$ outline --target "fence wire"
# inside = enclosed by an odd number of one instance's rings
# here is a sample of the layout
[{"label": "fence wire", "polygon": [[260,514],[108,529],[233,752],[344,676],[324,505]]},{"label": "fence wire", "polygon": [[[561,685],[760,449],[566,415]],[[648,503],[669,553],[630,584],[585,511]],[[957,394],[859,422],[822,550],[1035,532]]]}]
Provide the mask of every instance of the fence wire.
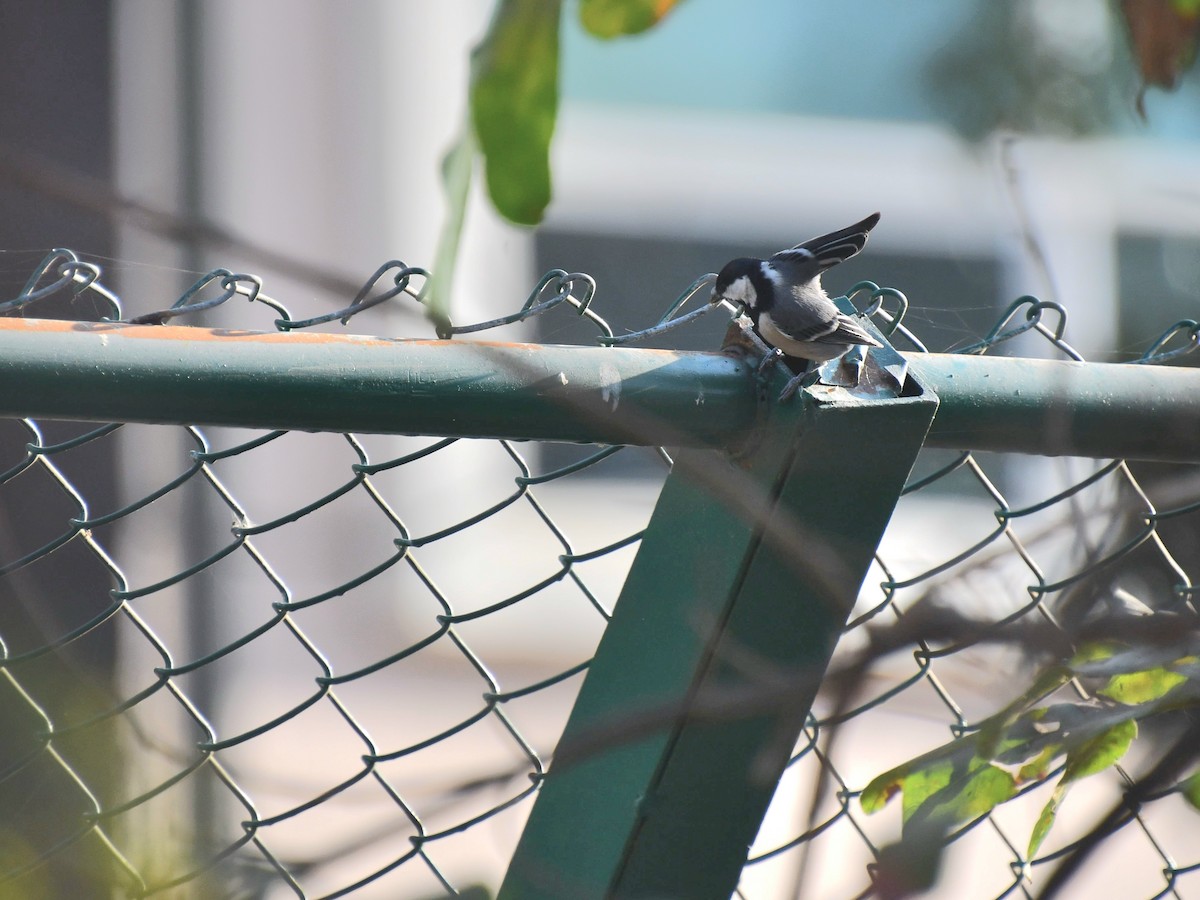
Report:
[{"label": "fence wire", "polygon": [[[0,895],[435,897],[498,883],[669,466],[661,449],[631,477],[619,465],[636,447],[547,448],[510,442],[257,432],[238,429],[22,421],[0,422],[0,722]],[[1152,608],[1190,609],[1200,538],[1200,472],[1190,467],[1134,467],[1123,462],[1039,461],[925,450],[838,650],[842,659],[864,644],[866,630],[922,604],[947,603],[992,623],[1034,618],[1065,628],[1097,603],[1131,596]],[[896,816],[865,817],[855,801],[871,777],[962,732],[1011,698],[1005,692],[1033,666],[1022,649],[920,644],[874,668],[849,708],[823,696],[812,715],[741,879],[741,897],[855,896],[871,889],[873,864],[900,827]],[[326,325],[402,295],[421,300],[425,273],[395,260],[379,268],[347,310],[296,320],[251,276],[220,269],[199,280],[172,308],[127,318],[94,264],[58,250],[36,266],[24,291],[0,312],[45,315],[53,299],[93,302],[100,317],[150,323],[201,312],[239,296],[267,305],[279,330]],[[1130,776],[1120,769],[1099,777],[1036,860],[1022,851],[1041,803],[1035,791],[956,834],[941,883],[944,897],[1033,895],[1039,867],[1060,857]],[[1159,813],[1156,803],[1113,839],[1121,851],[1088,874],[1133,896],[1182,895],[1200,856],[1182,807]],[[477,325],[441,325],[444,334],[475,332],[569,309],[591,320],[602,344],[626,342],[590,307],[595,284],[585,275],[555,271],[543,278],[517,313]],[[1062,308],[1023,297],[968,352],[987,352],[1025,333],[1071,359]],[[901,344],[925,349],[903,322],[904,296],[866,283],[851,292]],[[1197,324],[1180,323],[1155,342],[1143,361],[1154,362],[1194,348]],[[705,281],[688,288],[662,319],[669,326]]]},{"label": "fence wire", "polygon": [[[888,816],[867,817],[856,802],[871,779],[972,730],[1031,686],[1057,633],[1069,647],[1083,624],[1110,615],[1179,614],[1194,622],[1195,575],[1200,574],[1200,467],[1075,459],[1037,459],[924,449],[907,485],[838,647],[833,669],[869,644],[868,628],[897,623],[913,610],[970,617],[970,632],[935,643],[918,641],[871,669],[849,705],[822,695],[808,721],[743,874],[738,897],[797,896],[861,897],[878,891],[876,862],[901,831],[899,802]],[[1134,780],[1119,764],[1086,784],[1033,859],[1025,853],[1032,831],[1062,769],[1022,787],[1020,797],[954,832],[936,886],[923,897],[1034,897],[1052,865],[1071,854]],[[1111,837],[1065,896],[1200,897],[1200,843],[1195,840],[1195,812],[1175,793],[1135,811],[1126,827]],[[984,338],[960,347],[958,353],[986,354],[1027,333],[1042,346],[1025,344],[1025,354],[1083,361],[1065,340],[1066,310],[1025,296],[1011,304]],[[1196,348],[1197,323],[1189,320],[1168,327],[1136,362],[1149,364],[1178,359]],[[1024,625],[1044,643],[1037,647],[978,645],[978,635]],[[893,338],[900,349],[927,349],[901,324]],[[1058,696],[1086,700],[1088,691],[1076,680]]]}]

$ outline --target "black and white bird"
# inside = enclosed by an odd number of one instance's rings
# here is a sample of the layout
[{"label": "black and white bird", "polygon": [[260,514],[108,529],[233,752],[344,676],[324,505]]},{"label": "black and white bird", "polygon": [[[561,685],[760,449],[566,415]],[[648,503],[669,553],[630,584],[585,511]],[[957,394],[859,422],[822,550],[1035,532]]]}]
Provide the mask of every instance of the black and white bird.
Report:
[{"label": "black and white bird", "polygon": [[830,268],[852,257],[864,248],[870,231],[879,221],[880,215],[876,213],[853,225],[813,239],[773,255],[770,259],[741,258],[728,262],[717,276],[709,303],[725,300],[741,305],[753,323],[755,333],[766,343],[788,357],[811,362],[822,362],[838,357],[855,345],[881,346],[855,319],[842,313],[821,286],[821,275]]}]

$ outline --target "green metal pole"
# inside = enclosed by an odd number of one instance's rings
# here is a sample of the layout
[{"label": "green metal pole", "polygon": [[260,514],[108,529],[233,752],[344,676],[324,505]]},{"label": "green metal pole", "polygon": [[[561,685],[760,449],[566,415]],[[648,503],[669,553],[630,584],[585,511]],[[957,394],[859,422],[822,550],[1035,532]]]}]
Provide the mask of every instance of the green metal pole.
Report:
[{"label": "green metal pole", "polygon": [[932,446],[1058,456],[1077,456],[1189,462],[1200,461],[1200,369],[1185,367],[1092,363],[1022,358],[905,353],[910,368],[940,399],[940,408],[927,442]]},{"label": "green metal pole", "polygon": [[228,425],[245,427],[713,447],[741,441],[752,431],[756,415],[755,388],[748,365],[723,354],[623,348],[567,347],[460,341],[416,341],[314,333],[262,333],[213,329],[0,318],[0,415],[104,421]]},{"label": "green metal pole", "polygon": [[[403,340],[309,333],[261,333],[185,327],[79,323],[0,317],[0,415],[108,421],[235,425],[258,427],[714,447],[737,446],[753,428],[760,411],[747,366],[723,354],[639,349]],[[912,371],[938,394],[941,406],[926,443],[944,448],[1172,461],[1200,462],[1200,370],[1189,368],[912,353],[904,355]]]},{"label": "green metal pole", "polygon": [[846,391],[804,391],[803,402],[772,404],[759,449],[744,469],[710,451],[682,453],[664,489],[500,891],[501,900],[549,898],[729,898],[870,562],[938,406],[936,398],[911,379],[902,396],[862,398]]}]

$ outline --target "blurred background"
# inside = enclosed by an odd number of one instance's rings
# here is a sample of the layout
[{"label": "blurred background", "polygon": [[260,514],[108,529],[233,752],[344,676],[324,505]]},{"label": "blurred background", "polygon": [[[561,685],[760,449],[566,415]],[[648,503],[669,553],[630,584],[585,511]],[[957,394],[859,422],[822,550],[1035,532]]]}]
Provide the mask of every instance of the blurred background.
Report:
[{"label": "blurred background", "polygon": [[[1062,303],[1070,313],[1065,338],[1091,360],[1134,359],[1171,323],[1200,313],[1200,85],[1189,75],[1176,93],[1149,93],[1145,122],[1133,109],[1138,83],[1121,22],[1106,0],[926,0],[921,4],[689,0],[644,36],[603,43],[583,33],[571,2],[563,10],[560,117],[553,147],[554,198],[544,225],[532,231],[501,223],[481,195],[472,198],[451,310],[457,323],[515,311],[547,269],[587,272],[598,282],[594,308],[621,332],[652,325],[690,282],[736,256],[766,254],[881,211],[868,251],[825,279],[833,294],[864,278],[905,291],[911,305],[906,323],[933,350],[950,350],[983,336],[1008,304],[1025,293]],[[99,263],[131,314],[169,306],[198,276],[217,266],[254,273],[299,316],[343,307],[375,268],[390,259],[431,267],[444,209],[439,178],[440,159],[464,125],[469,51],[486,29],[493,4],[485,0],[332,3],[319,0],[47,0],[34,4],[1,0],[0,13],[0,281],[5,299],[17,294],[46,249],[66,246]],[[645,523],[664,469],[652,453],[631,453],[579,481],[561,500],[567,529],[586,536],[630,533]],[[542,612],[479,636],[490,661],[530,680],[588,656],[603,625],[591,610]],[[178,470],[174,432],[153,437],[154,453],[130,438],[107,445],[89,463],[99,504],[143,495]],[[253,592],[232,575],[187,583],[180,603],[155,623],[168,640],[199,651],[218,628],[198,598],[246,596],[223,613],[221,631],[258,623]],[[400,484],[413,509],[449,522],[468,514],[480,490],[509,464],[488,450],[467,448],[449,485]],[[120,547],[153,547],[157,558],[180,557],[209,528],[228,528],[228,514],[201,499],[115,535]],[[264,519],[284,484],[332,464],[344,448],[313,441],[264,470],[229,476],[239,498]],[[361,548],[362,522],[351,509],[308,539],[288,546],[300,577],[321,581],[328,566]],[[50,633],[80,591],[108,590],[103,574],[58,567],[28,589],[48,599],[38,614]],[[497,879],[519,826],[442,861],[458,882]],[[328,622],[322,649],[377,658],[392,645],[387,628]],[[511,330],[514,338],[555,343],[592,342],[595,330],[565,314]],[[212,710],[253,703],[233,666],[188,688]],[[120,683],[131,653],[117,635],[90,643],[81,664]],[[392,337],[434,336],[417,310],[398,305],[379,310],[369,327]],[[714,350],[726,324],[710,320],[664,337],[661,345]],[[2,498],[10,521],[32,530],[55,511],[10,491]],[[409,715],[427,716],[461,676],[447,668],[433,674]],[[549,749],[572,699],[567,690],[530,727]],[[1036,462],[1011,488],[1038,496],[1067,476]],[[455,769],[430,770],[443,782],[480,775],[491,763],[468,752]],[[253,672],[259,700],[291,676],[268,659]],[[596,579],[604,602],[614,601],[629,555]],[[272,328],[240,311],[209,314],[206,324]],[[580,451],[558,447],[529,450],[543,467],[566,463]],[[391,683],[357,702],[382,714],[395,702]],[[953,530],[954,499],[924,517],[935,528]],[[140,214],[142,207],[169,213],[177,229]],[[590,512],[600,496],[619,499],[605,513]],[[1016,342],[1010,352],[1042,353],[1039,343]],[[302,784],[310,771],[302,761],[287,776]],[[914,752],[932,744],[909,733]],[[411,445],[391,438],[390,454]]]},{"label": "blurred background", "polygon": [[[901,284],[936,332],[925,331],[934,350],[952,347],[1016,295],[1031,293],[1068,304],[1079,349],[1122,356],[1149,338],[1144,312],[1189,312],[1198,199],[1193,177],[1198,79],[1189,74],[1177,93],[1150,92],[1145,122],[1133,110],[1138,83],[1121,20],[1104,0],[996,3],[932,1],[901,11],[880,0],[838,10],[761,0],[737,10],[711,0],[686,0],[658,27],[639,37],[604,42],[585,35],[570,3],[563,15],[560,119],[554,144],[555,197],[545,225],[533,232],[498,226],[484,203],[472,208],[455,313],[464,322],[486,297],[524,291],[545,267],[594,273],[604,302],[631,310],[626,328],[653,320],[690,280],[736,254],[766,253],[881,210],[870,256],[845,268],[848,285],[868,270],[877,283]],[[386,258],[429,266],[441,219],[439,160],[463,125],[469,51],[488,24],[487,0],[453,0],[435,6],[365,2],[346,8],[316,2],[55,2],[33,10],[6,3],[4,77],[6,253],[64,243],[122,259],[121,269],[170,268],[172,258],[203,257],[209,242],[160,241],[92,213],[105,199],[62,184],[57,198],[30,189],[31,177],[68,167],[126,198],[214,224],[250,251],[269,249],[357,283]],[[222,266],[251,265],[294,301],[341,302],[308,279],[297,285],[233,248],[216,253]],[[1030,259],[1035,240],[1048,265]]]}]

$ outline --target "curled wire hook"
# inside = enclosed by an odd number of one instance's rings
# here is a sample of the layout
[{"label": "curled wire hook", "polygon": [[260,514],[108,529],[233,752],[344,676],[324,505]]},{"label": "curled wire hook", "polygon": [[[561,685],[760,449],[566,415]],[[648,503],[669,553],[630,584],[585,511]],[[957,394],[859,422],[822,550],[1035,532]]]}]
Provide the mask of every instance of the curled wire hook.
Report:
[{"label": "curled wire hook", "polygon": [[[544,274],[537,284],[527,297],[517,315],[521,317],[540,314],[563,302],[571,302],[577,280],[583,284],[582,296],[575,299],[574,305],[581,314],[587,311],[596,291],[596,284],[593,277],[585,273],[570,273],[560,269],[554,269]],[[549,285],[554,285],[555,295],[546,300],[539,300],[542,294]],[[463,333],[467,330],[480,330],[481,323],[470,326],[463,326]],[[510,321],[519,321],[514,316]]]},{"label": "curled wire hook", "polygon": [[[256,302],[265,305],[276,312],[286,322],[292,322],[290,311],[279,301],[261,292],[258,285],[251,283],[249,288],[240,283],[235,286],[235,290],[238,295],[245,296],[251,302]],[[278,330],[287,330],[281,328]]]},{"label": "curled wire hook", "polygon": [[[1133,362],[1139,364],[1155,364],[1181,357],[1194,351],[1200,344],[1200,323],[1189,318],[1175,323],[1160,335],[1151,345],[1140,358]],[[1162,351],[1165,346],[1177,337],[1183,335],[1186,342],[1184,346],[1168,351]]]},{"label": "curled wire hook", "polygon": [[[871,281],[861,281],[853,286],[845,297],[853,304],[856,295],[865,291],[869,292],[868,302],[861,314],[866,317],[872,317],[881,312],[886,328],[881,330],[889,338],[900,328],[909,308],[909,301],[904,293],[894,288],[882,287]],[[897,311],[893,313],[883,308],[883,301],[888,298],[897,300]],[[903,333],[908,336],[907,329]]]},{"label": "curled wire hook", "polygon": [[123,318],[123,310],[119,297],[103,285],[98,280],[94,280],[82,289],[80,293],[88,292],[96,295],[109,306],[109,314],[101,317],[101,321],[117,322]]},{"label": "curled wire hook", "polygon": [[[407,294],[423,305],[429,282],[429,273],[424,268],[409,266],[397,258],[380,265],[365,282],[349,305],[341,309],[323,315],[301,320],[294,320],[287,316],[275,321],[276,327],[283,331],[305,328],[340,319],[345,326],[354,315],[402,294]],[[381,293],[368,299],[370,293],[390,270],[397,270],[392,278],[392,285]],[[423,281],[420,291],[414,294],[409,288],[412,276],[422,277]]]},{"label": "curled wire hook", "polygon": [[[1042,301],[1032,295],[1023,295],[1012,302],[983,339],[960,349],[959,353],[969,354],[983,352],[991,347],[1012,339],[1026,332],[1036,329],[1047,337],[1057,346],[1072,354],[1077,356],[1063,340],[1067,319],[1067,312],[1059,303],[1052,301]],[[1052,330],[1042,324],[1042,313],[1048,309],[1058,313],[1057,327]],[[1005,331],[1005,326],[1013,319],[1022,307],[1027,307],[1024,322]]]},{"label": "curled wire hook", "polygon": [[[543,275],[518,312],[487,321],[461,326],[448,325],[443,329],[439,329],[439,336],[448,337],[457,334],[473,333],[517,322],[540,315],[565,302],[575,308],[579,315],[590,320],[606,335],[611,336],[612,332],[607,323],[589,308],[596,291],[595,279],[585,273],[569,273],[561,269],[554,269]],[[543,300],[542,296],[551,285],[554,289],[554,295]],[[576,285],[582,285],[581,296],[575,296]]]},{"label": "curled wire hook", "polygon": [[[17,309],[56,293],[68,287],[76,296],[96,284],[101,270],[94,264],[82,261],[72,250],[61,248],[55,248],[43,258],[16,298],[0,304],[0,312]],[[53,271],[57,276],[56,280],[48,284],[37,286]]]},{"label": "curled wire hook", "polygon": [[[985,336],[978,344],[984,346],[988,346],[1010,339],[1034,328],[1040,316],[1041,306],[1041,301],[1031,295],[1024,295],[1012,302]],[[1027,307],[1025,314],[1025,322],[1005,332],[1004,327],[1013,319],[1022,307]]]},{"label": "curled wire hook", "polygon": [[[131,324],[163,324],[173,318],[207,310],[220,305],[240,293],[248,296],[252,303],[257,298],[262,282],[258,276],[250,274],[234,273],[227,269],[219,268],[211,271],[192,284],[171,307],[133,317],[125,321]],[[218,296],[205,300],[195,300],[196,296],[213,281],[219,281],[222,291]],[[249,294],[239,290],[239,286],[245,283],[249,284]]]},{"label": "curled wire hook", "polygon": [[660,318],[657,324],[661,325],[666,323],[703,287],[711,283],[715,283],[716,273],[707,273],[694,281],[689,287],[685,289]]}]

